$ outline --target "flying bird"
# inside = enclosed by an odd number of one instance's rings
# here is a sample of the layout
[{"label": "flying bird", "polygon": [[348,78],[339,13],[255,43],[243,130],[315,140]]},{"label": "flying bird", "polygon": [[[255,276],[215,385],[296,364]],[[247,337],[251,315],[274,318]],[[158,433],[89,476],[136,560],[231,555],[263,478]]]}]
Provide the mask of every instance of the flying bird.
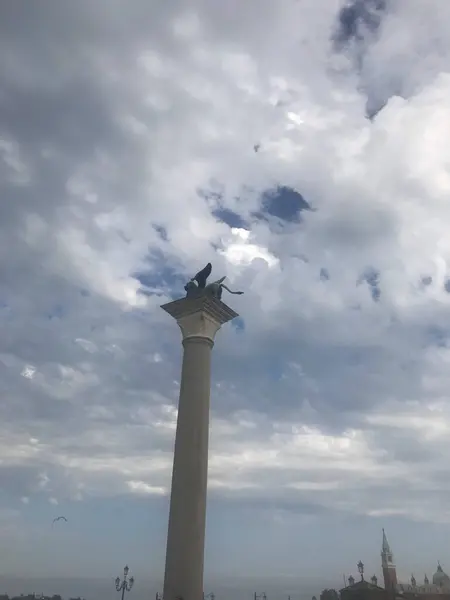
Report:
[{"label": "flying bird", "polygon": [[259,150],[261,146],[259,143],[254,145],[254,150],[256,154]]},{"label": "flying bird", "polygon": [[65,520],[63,521],[68,522],[68,519],[67,518],[63,516],[58,516],[60,517],[56,517],[52,522],[52,527],[54,523],[59,521],[61,520]]}]

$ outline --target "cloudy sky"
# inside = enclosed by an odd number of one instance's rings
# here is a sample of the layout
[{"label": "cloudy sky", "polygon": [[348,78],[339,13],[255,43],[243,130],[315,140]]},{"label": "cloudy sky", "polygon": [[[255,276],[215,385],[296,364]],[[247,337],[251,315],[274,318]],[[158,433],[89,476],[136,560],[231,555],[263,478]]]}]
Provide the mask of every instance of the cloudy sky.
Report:
[{"label": "cloudy sky", "polygon": [[[2,576],[113,578],[128,561],[138,580],[158,588],[163,572],[170,477],[181,357],[180,331],[158,306],[182,294],[184,281],[211,260],[216,277],[223,275],[246,295],[227,299],[242,318],[220,330],[214,350],[206,576],[210,588],[222,581],[253,578],[249,591],[270,580],[290,587],[292,595],[307,581],[339,585],[361,557],[370,574],[380,572],[381,527],[386,527],[402,578],[434,572],[438,558],[450,569],[449,389],[450,385],[450,3],[434,0],[229,0],[225,2],[174,0],[79,0],[75,2],[6,0],[0,4],[0,490],[1,572]],[[50,527],[58,513],[70,520]]]}]

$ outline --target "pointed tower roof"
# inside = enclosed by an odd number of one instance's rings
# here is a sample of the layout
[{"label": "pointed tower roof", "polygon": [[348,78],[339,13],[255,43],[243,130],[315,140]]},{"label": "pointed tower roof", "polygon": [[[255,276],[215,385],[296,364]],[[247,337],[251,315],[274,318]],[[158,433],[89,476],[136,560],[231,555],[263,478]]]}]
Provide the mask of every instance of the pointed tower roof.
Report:
[{"label": "pointed tower roof", "polygon": [[382,533],[383,532],[382,548],[382,552],[385,553],[391,553],[391,551],[386,535],[384,528],[383,527]]}]

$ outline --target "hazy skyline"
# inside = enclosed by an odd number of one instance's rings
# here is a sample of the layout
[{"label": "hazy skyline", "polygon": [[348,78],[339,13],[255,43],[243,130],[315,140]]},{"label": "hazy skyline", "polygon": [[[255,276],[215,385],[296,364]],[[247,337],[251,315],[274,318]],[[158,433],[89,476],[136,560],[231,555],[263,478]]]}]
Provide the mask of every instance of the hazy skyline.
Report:
[{"label": "hazy skyline", "polygon": [[[369,575],[380,574],[381,527],[385,527],[396,558],[400,580],[434,573],[438,559],[449,572],[449,408],[450,256],[450,4],[437,0],[229,0],[225,1],[79,0],[74,3],[10,1],[0,3],[0,500],[1,576],[113,580],[127,562],[136,578],[135,598],[163,578],[169,490],[181,354],[180,333],[159,305],[183,293],[183,283],[210,260],[215,276],[227,275],[231,287],[246,292],[228,300],[242,318],[220,331],[214,351],[206,562],[207,588],[245,579],[289,586],[321,582],[338,587],[362,559]],[[50,526],[54,517],[64,514],[69,520]]]}]

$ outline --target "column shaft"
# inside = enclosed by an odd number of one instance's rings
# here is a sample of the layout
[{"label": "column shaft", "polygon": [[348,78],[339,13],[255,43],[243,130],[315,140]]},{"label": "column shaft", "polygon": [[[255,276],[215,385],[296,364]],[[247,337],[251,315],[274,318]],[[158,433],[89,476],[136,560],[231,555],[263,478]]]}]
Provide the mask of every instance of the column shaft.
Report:
[{"label": "column shaft", "polygon": [[184,348],[172,480],[163,599],[168,600],[202,600],[203,588],[204,544],[205,536],[208,457],[211,357],[212,341],[204,337],[187,337],[183,342]]}]

